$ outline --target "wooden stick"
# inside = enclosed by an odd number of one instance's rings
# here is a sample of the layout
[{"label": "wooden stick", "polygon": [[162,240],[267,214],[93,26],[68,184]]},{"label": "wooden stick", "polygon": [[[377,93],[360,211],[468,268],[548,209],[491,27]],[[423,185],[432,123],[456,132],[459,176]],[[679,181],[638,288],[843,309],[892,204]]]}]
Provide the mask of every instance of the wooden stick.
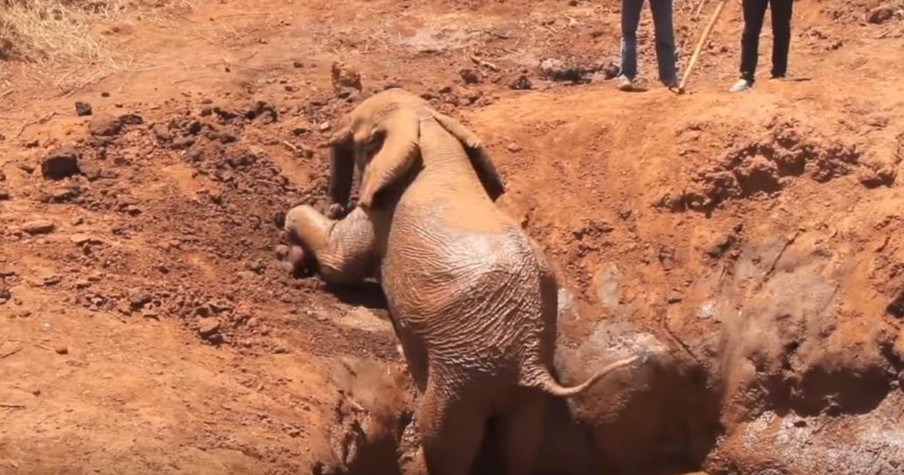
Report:
[{"label": "wooden stick", "polygon": [[678,88],[678,93],[684,93],[687,81],[698,59],[703,46],[708,38],[724,7],[728,0],[720,0],[709,22],[703,32],[696,46],[693,54],[688,64],[681,82]]},{"label": "wooden stick", "polygon": [[20,404],[4,403],[0,403],[0,408],[24,409],[27,406]]}]

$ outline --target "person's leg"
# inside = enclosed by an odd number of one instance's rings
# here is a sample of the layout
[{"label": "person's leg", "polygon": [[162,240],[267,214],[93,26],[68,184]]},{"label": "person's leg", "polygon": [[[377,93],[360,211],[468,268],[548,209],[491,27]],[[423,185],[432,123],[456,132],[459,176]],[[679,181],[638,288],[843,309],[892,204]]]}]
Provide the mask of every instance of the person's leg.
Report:
[{"label": "person's leg", "polygon": [[790,25],[792,14],[792,0],[770,0],[771,17],[773,33],[772,78],[779,78],[783,77],[787,74],[788,55],[791,37]]},{"label": "person's leg", "polygon": [[769,0],[742,0],[743,10],[744,28],[742,36],[741,48],[740,81],[733,86],[732,90],[744,90],[749,87],[754,83],[758,57],[759,36],[761,31],[765,13]]},{"label": "person's leg", "polygon": [[677,84],[676,64],[676,52],[674,36],[673,15],[673,0],[650,0],[654,23],[656,44],[656,50],[659,73],[659,77],[662,82],[669,86]]},{"label": "person's leg", "polygon": [[[620,79],[630,88],[630,82],[637,76],[637,53],[636,49],[637,41],[637,30],[644,0],[622,0],[621,22],[622,26]],[[627,81],[623,81],[626,77]]]}]

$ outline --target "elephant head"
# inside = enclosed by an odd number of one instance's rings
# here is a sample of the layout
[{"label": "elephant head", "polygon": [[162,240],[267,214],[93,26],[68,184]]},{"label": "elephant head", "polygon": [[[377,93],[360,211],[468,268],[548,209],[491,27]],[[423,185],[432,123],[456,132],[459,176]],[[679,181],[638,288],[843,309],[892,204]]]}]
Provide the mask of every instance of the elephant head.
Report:
[{"label": "elephant head", "polygon": [[358,205],[366,210],[372,207],[378,194],[400,181],[419,164],[420,122],[433,119],[460,142],[483,187],[494,202],[504,191],[504,184],[478,137],[456,120],[433,109],[420,97],[401,89],[389,89],[376,94],[363,101],[348,117],[348,125],[343,128],[330,140],[331,160],[329,195],[332,202],[345,206],[348,201],[355,167],[362,173]]}]

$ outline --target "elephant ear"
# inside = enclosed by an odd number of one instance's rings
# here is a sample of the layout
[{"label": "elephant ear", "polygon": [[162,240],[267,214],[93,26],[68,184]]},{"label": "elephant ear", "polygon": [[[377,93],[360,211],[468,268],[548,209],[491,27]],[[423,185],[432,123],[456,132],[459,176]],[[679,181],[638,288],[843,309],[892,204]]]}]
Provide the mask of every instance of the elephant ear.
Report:
[{"label": "elephant ear", "polygon": [[344,208],[348,204],[353,178],[355,164],[354,159],[354,145],[350,128],[346,127],[341,130],[332,137],[329,142],[330,152],[330,176],[328,188],[328,193],[332,204],[338,204]]},{"label": "elephant ear", "polygon": [[368,150],[379,145],[379,149],[364,169],[359,192],[358,206],[365,210],[369,210],[374,204],[377,194],[403,179],[412,168],[416,161],[419,153],[420,121],[415,111],[409,108],[402,107],[393,112],[385,121],[378,125],[364,146]]},{"label": "elephant ear", "polygon": [[461,142],[472,165],[475,170],[482,185],[493,202],[505,191],[505,185],[488,154],[479,137],[458,121],[433,109],[428,109],[432,116],[440,125]]}]

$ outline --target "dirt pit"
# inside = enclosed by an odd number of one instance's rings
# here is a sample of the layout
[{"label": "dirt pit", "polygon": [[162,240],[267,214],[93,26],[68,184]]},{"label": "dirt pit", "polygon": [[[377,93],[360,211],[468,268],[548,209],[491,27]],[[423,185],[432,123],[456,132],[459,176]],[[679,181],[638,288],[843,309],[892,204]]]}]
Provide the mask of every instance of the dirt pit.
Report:
[{"label": "dirt pit", "polygon": [[[584,395],[568,401],[550,399],[539,474],[892,475],[904,471],[904,331],[904,197],[900,179],[904,154],[904,99],[894,78],[904,73],[904,14],[896,1],[795,3],[790,76],[785,82],[763,79],[746,95],[725,92],[736,76],[741,11],[730,3],[705,48],[686,95],[676,96],[656,85],[650,12],[645,11],[641,31],[642,94],[620,94],[611,82],[611,62],[618,60],[619,6],[585,1],[286,2],[227,0],[210,6],[199,2],[139,2],[141,15],[89,12],[85,38],[99,38],[90,60],[28,62],[25,29],[1,39],[0,79],[0,473],[401,474],[412,456],[411,416],[416,400],[378,289],[329,290],[315,277],[290,275],[276,223],[280,213],[299,203],[324,204],[328,169],[322,145],[345,113],[370,92],[399,84],[467,123],[485,142],[509,188],[499,202],[544,247],[561,281],[557,369],[565,384],[584,379],[598,366],[644,348],[657,356],[644,370],[616,374]],[[674,2],[682,68],[711,8],[695,19],[695,2]],[[491,437],[474,473],[498,473]],[[767,71],[771,45],[767,20],[759,64]]]}]

